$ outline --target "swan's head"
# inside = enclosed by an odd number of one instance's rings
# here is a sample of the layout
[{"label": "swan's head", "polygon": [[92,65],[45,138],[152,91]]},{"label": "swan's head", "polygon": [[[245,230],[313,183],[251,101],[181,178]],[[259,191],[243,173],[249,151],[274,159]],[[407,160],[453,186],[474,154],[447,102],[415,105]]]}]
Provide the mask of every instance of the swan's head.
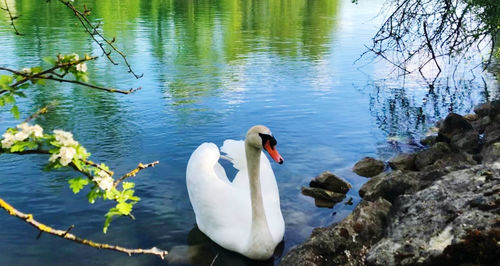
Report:
[{"label": "swan's head", "polygon": [[279,153],[276,148],[277,141],[273,136],[270,130],[266,127],[261,125],[257,125],[249,129],[246,136],[246,141],[249,145],[261,150],[265,149],[276,163],[282,164],[284,161]]}]

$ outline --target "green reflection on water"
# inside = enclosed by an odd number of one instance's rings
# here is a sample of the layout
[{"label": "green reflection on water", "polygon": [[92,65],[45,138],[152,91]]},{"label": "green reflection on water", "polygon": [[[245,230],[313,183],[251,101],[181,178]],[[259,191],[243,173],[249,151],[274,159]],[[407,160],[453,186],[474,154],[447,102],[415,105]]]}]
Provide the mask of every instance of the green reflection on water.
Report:
[{"label": "green reflection on water", "polygon": [[[147,48],[159,65],[158,69],[140,69],[164,82],[164,91],[175,105],[187,105],[195,103],[201,96],[216,95],[227,77],[228,68],[242,64],[245,58],[251,57],[253,53],[265,53],[298,60],[314,61],[327,53],[336,21],[335,17],[339,9],[339,0],[256,0],[252,1],[236,0],[210,1],[206,0],[153,1],[122,0],[102,1],[75,1],[78,7],[85,5],[92,10],[91,20],[102,23],[101,30],[107,38],[117,37],[117,47],[128,54],[130,58],[133,54],[139,58],[138,50]],[[22,38],[13,38],[15,53],[19,59],[31,51],[33,56],[44,57],[51,53],[88,52],[98,55],[103,53],[92,42],[70,10],[56,1],[21,0],[9,2],[14,13],[22,15],[16,23],[20,31],[27,35]],[[115,75],[101,75],[100,78],[107,84],[117,84]],[[112,73],[118,71],[109,64],[99,69],[100,73]],[[6,25],[7,19],[4,13],[0,18]],[[132,65],[141,65],[132,59]],[[2,31],[11,29],[4,27]]]}]

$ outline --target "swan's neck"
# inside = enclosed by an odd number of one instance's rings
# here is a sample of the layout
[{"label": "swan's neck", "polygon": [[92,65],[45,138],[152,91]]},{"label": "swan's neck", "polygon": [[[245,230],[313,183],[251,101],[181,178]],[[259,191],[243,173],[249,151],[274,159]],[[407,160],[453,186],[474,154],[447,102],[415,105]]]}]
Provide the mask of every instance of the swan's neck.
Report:
[{"label": "swan's neck", "polygon": [[273,242],[267,221],[264,208],[260,178],[260,167],[261,149],[255,148],[246,142],[245,143],[245,148],[247,163],[251,198],[252,218],[250,237],[249,242],[250,248],[260,246],[261,249],[263,245],[267,245]]}]

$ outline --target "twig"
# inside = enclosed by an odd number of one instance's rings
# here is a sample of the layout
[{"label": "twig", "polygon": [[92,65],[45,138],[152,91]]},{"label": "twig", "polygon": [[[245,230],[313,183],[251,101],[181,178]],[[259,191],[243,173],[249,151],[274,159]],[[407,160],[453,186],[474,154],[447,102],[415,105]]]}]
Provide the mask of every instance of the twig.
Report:
[{"label": "twig", "polygon": [[93,166],[107,173],[108,175],[113,176],[114,174],[114,172],[109,170],[107,170],[103,168],[99,165],[89,160],[82,160],[85,164]]},{"label": "twig", "polygon": [[8,5],[7,0],[4,0],[5,8],[1,7],[0,8],[8,13],[10,19],[10,23],[14,30],[16,35],[20,35],[21,36],[25,34],[20,33],[16,27],[14,23],[14,19],[15,20],[19,18],[19,16],[13,16],[10,10]]},{"label": "twig", "polygon": [[140,170],[150,167],[154,167],[155,165],[159,163],[159,161],[155,161],[151,163],[145,165],[141,163],[139,163],[137,168],[134,169],[128,173],[124,175],[115,181],[113,185],[115,187],[121,182],[125,179],[136,175]]},{"label": "twig", "polygon": [[26,123],[29,122],[34,119],[43,114],[44,114],[50,109],[54,107],[58,104],[57,101],[53,101],[49,103],[49,104],[38,110],[35,113],[31,115],[22,122]]},{"label": "twig", "polygon": [[61,230],[55,229],[37,221],[34,219],[32,214],[26,214],[19,211],[9,204],[0,197],[0,206],[7,211],[9,215],[14,216],[22,220],[31,225],[39,230],[47,233],[53,235],[84,245],[92,247],[98,249],[106,249],[124,253],[128,254],[130,256],[133,254],[147,254],[154,255],[160,257],[163,261],[168,252],[169,251],[161,250],[155,247],[148,249],[131,249],[123,247],[116,245],[111,245],[103,243],[98,243],[93,241],[78,237],[75,235],[68,232],[73,228],[71,227],[67,230]]},{"label": "twig", "polygon": [[132,74],[136,79],[143,77],[143,74],[136,74],[133,70],[127,59],[125,54],[121,51],[113,44],[116,39],[114,38],[111,40],[106,39],[98,30],[100,25],[98,22],[97,26],[94,26],[87,17],[90,12],[88,10],[84,10],[84,12],[79,11],[76,7],[72,5],[70,1],[64,0],[58,0],[63,4],[73,11],[74,14],[78,19],[84,28],[97,45],[98,44],[104,54],[112,64],[117,65],[117,63],[112,59],[111,55],[111,51],[106,51],[102,42],[101,42],[94,36],[97,36],[109,46],[110,48],[121,56],[123,61],[129,69],[128,72]]},{"label": "twig", "polygon": [[[78,60],[74,62],[69,63],[59,64],[55,66],[37,73],[31,75],[29,74],[5,67],[0,66],[0,70],[4,70],[23,77],[22,79],[9,86],[13,88],[21,85],[26,82],[30,80],[38,79],[51,80],[65,83],[69,83],[76,84],[91,88],[105,91],[114,93],[129,94],[141,89],[141,87],[136,88],[132,88],[128,90],[121,90],[113,88],[109,88],[103,87],[88,83],[76,80],[72,80],[59,78],[64,75],[58,75],[55,70],[79,64],[86,61],[94,60],[98,57],[89,57],[89,58]],[[1,90],[0,95],[8,91],[6,90]],[[54,75],[58,76],[60,77],[55,77]]]},{"label": "twig", "polygon": [[43,79],[52,80],[61,82],[66,83],[71,83],[80,85],[96,89],[114,93],[129,94],[141,89],[141,87],[136,88],[132,88],[128,90],[120,90],[112,88],[108,88],[95,85],[88,83],[83,82],[76,80],[71,80],[58,78],[51,76],[41,76],[38,78]]}]

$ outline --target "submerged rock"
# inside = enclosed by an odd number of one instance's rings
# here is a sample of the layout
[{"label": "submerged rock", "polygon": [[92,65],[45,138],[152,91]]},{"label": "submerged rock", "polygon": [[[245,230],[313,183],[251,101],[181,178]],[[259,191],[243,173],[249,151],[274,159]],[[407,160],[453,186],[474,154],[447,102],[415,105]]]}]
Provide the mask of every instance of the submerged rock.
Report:
[{"label": "submerged rock", "polygon": [[344,194],[348,192],[351,187],[351,186],[348,182],[332,173],[328,171],[325,171],[318,176],[314,178],[314,179],[310,181],[310,187],[322,188],[333,192],[342,193]]},{"label": "submerged rock", "polygon": [[322,188],[312,187],[302,187],[301,190],[302,194],[313,197],[313,198],[318,199],[329,201],[335,203],[342,201],[345,197],[345,195],[346,194],[333,192]]},{"label": "submerged rock", "polygon": [[421,144],[427,146],[431,146],[435,144],[436,142],[437,136],[433,135],[429,135],[431,136],[428,136],[421,140],[420,141]]},{"label": "submerged rock", "polygon": [[385,166],[384,162],[375,159],[371,157],[366,157],[361,160],[357,162],[354,166],[352,170],[357,174],[361,176],[368,177],[372,177],[377,175],[380,173],[384,170]]}]

